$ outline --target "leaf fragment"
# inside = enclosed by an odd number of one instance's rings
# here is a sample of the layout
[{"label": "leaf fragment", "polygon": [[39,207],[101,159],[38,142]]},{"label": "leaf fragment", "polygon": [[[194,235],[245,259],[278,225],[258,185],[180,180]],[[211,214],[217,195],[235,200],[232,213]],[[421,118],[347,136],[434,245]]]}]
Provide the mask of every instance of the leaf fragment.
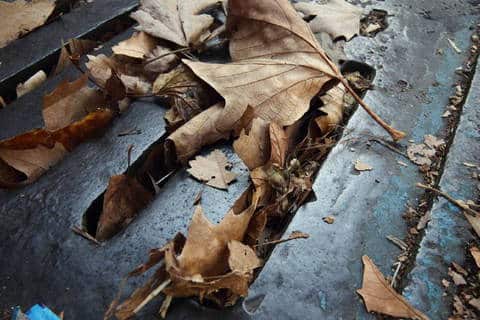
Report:
[{"label": "leaf fragment", "polygon": [[104,197],[102,213],[101,213],[97,227],[95,238],[100,241],[104,241],[109,239],[127,226],[136,216],[153,198],[153,194],[140,184],[136,178],[125,174],[111,177]]},{"label": "leaf fragment", "polygon": [[360,171],[358,172],[365,171],[369,171],[373,170],[373,167],[359,160],[356,160],[355,163],[355,170]]},{"label": "leaf fragment", "polygon": [[47,76],[43,70],[40,70],[28,79],[23,83],[18,84],[16,88],[17,98],[21,97],[22,96],[40,86],[42,83],[46,81],[47,77]]},{"label": "leaf fragment", "polygon": [[471,249],[470,247],[470,252],[473,257],[476,264],[479,269],[480,267],[480,249],[477,247],[472,247]]},{"label": "leaf fragment", "polygon": [[121,55],[133,58],[140,59],[144,59],[156,46],[156,40],[152,37],[144,32],[136,32],[128,39],[120,42],[116,45],[112,47],[112,51],[117,55]]},{"label": "leaf fragment", "polygon": [[60,129],[68,125],[85,117],[88,113],[92,112],[101,107],[105,107],[105,101],[101,93],[97,90],[87,86],[88,80],[88,76],[84,75],[74,81],[70,82],[65,80],[58,85],[52,92],[44,96],[43,101],[43,107],[42,111],[46,129],[51,131]]},{"label": "leaf fragment", "polygon": [[360,32],[360,19],[363,12],[362,8],[356,6],[349,3],[344,0],[328,0],[327,2],[321,4],[310,2],[300,2],[295,4],[295,8],[305,16],[313,17],[313,19],[308,22],[314,33],[325,32],[335,39],[340,37],[344,37],[348,41]]},{"label": "leaf fragment", "polygon": [[55,1],[51,0],[36,0],[28,2],[24,0],[17,0],[13,2],[0,1],[0,21],[2,21],[2,28],[0,28],[0,48],[2,48],[12,41],[18,38],[43,25],[55,9]]},{"label": "leaf fragment", "polygon": [[404,297],[394,291],[394,290],[385,279],[383,275],[368,256],[363,256],[362,259],[364,265],[363,284],[362,288],[356,291],[362,296],[368,312],[376,312],[395,317],[404,318],[425,320],[429,319],[426,315],[411,306]]},{"label": "leaf fragment", "polygon": [[187,170],[191,175],[198,179],[207,183],[207,185],[220,189],[228,189],[228,184],[229,184],[236,179],[236,174],[226,170],[230,165],[227,158],[223,152],[219,150],[214,150],[207,157],[199,156],[189,162],[191,168]]}]

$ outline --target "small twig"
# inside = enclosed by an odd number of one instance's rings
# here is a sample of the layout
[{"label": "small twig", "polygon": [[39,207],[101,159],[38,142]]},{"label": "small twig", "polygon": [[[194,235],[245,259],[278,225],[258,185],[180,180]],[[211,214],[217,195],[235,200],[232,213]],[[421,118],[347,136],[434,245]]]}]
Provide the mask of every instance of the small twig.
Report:
[{"label": "small twig", "polygon": [[73,232],[94,243],[97,245],[102,246],[103,244],[96,239],[87,232],[80,228],[76,226],[74,226],[71,228]]},{"label": "small twig", "polygon": [[371,141],[376,142],[396,153],[404,157],[410,161],[411,161],[407,154],[403,152],[397,148],[378,138],[372,138],[368,140]]},{"label": "small twig", "polygon": [[138,129],[136,127],[129,130],[121,132],[117,134],[118,137],[122,137],[132,135],[137,135],[142,133],[142,131]]},{"label": "small twig", "polygon": [[261,244],[257,244],[253,246],[255,248],[263,246],[270,245],[274,244],[274,245],[290,241],[292,240],[301,239],[301,238],[305,239],[309,238],[309,235],[307,234],[299,234],[296,236],[292,236],[292,235],[287,238],[275,240],[267,242]]},{"label": "small twig", "polygon": [[443,197],[452,203],[465,211],[471,215],[475,217],[477,217],[480,213],[479,213],[472,209],[468,206],[457,200],[448,194],[442,191],[432,187],[419,183],[417,183],[416,186],[422,188],[426,190],[432,191]]},{"label": "small twig", "polygon": [[160,185],[161,184],[165,181],[172,175],[176,172],[176,168],[175,170],[173,170],[168,173],[160,179],[154,183],[157,185]]},{"label": "small twig", "polygon": [[131,154],[133,150],[134,146],[133,144],[132,144],[128,146],[127,153],[127,168],[130,168],[131,164]]},{"label": "small twig", "polygon": [[134,310],[133,313],[136,314],[148,303],[157,296],[171,283],[171,279],[167,279],[162,283],[145,298]]},{"label": "small twig", "polygon": [[397,277],[402,264],[401,262],[397,262],[397,267],[392,278],[391,284],[389,284],[393,287],[395,286],[395,282]]}]

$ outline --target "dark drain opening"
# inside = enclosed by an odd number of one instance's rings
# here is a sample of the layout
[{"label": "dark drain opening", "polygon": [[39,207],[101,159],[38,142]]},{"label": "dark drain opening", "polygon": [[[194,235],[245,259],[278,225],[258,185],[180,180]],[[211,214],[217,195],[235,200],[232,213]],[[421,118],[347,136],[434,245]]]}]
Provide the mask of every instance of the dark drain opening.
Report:
[{"label": "dark drain opening", "polygon": [[367,16],[361,19],[360,28],[360,35],[368,37],[375,37],[378,33],[387,29],[389,25],[388,22],[388,12],[384,10],[372,9]]},{"label": "dark drain opening", "polygon": [[[341,68],[342,74],[348,78],[354,75],[358,77],[359,74],[366,84],[360,88],[352,83],[352,88],[363,98],[371,86],[376,74],[376,70],[369,65],[358,61],[349,60],[341,62]],[[297,210],[308,202],[315,201],[315,195],[313,191],[301,202],[294,206],[286,213],[284,217],[278,220],[274,220],[267,224],[265,231],[265,238],[270,241],[280,239],[284,235]],[[320,159],[315,160],[316,164],[316,168],[313,175],[313,181],[320,170],[324,162],[327,158],[330,152],[339,141],[343,135],[343,131],[351,117],[358,107],[358,104],[353,100],[349,101],[345,109],[344,117],[338,128],[329,134],[327,138],[333,139],[334,143],[330,145],[327,151],[322,155]],[[275,247],[274,245],[267,245],[257,252],[264,261],[268,260]],[[253,306],[243,306],[247,312],[254,313],[258,308],[263,300],[264,296],[261,296],[260,299],[254,299]],[[318,97],[312,101],[310,110],[316,110],[322,103]],[[255,270],[254,281],[262,271],[263,267]],[[309,129],[307,120],[302,131],[304,134]],[[312,111],[303,116],[306,118],[312,118]],[[252,303],[248,298],[245,303]],[[302,161],[300,154],[298,159]]]},{"label": "dark drain opening", "polygon": [[[107,240],[114,236],[123,230],[129,223],[135,219],[154,197],[163,183],[176,169],[176,165],[172,159],[167,159],[165,148],[165,135],[159,140],[152,145],[132,164],[128,168],[124,173],[112,177],[104,192],[93,201],[84,214],[82,218],[82,231],[88,233],[89,236],[101,241]],[[123,180],[128,181],[128,185],[133,188],[131,193],[131,198],[122,196],[120,201],[138,201],[137,205],[128,208],[121,212],[116,212],[120,217],[124,217],[123,214],[127,214],[127,220],[119,222],[118,227],[113,231],[109,231],[99,239],[97,232],[100,220],[103,212],[106,207],[105,200],[105,196],[109,190],[108,188],[114,180],[119,181]],[[112,189],[114,193],[123,191]]]}]

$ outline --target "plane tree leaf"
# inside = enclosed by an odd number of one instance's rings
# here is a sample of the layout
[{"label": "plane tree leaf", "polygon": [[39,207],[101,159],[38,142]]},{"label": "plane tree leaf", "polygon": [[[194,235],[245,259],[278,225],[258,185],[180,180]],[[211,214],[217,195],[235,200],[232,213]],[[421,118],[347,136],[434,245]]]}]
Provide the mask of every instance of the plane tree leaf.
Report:
[{"label": "plane tree leaf", "polygon": [[200,62],[184,61],[197,75],[211,85],[226,101],[224,113],[217,126],[222,131],[229,131],[244,113],[249,104],[255,111],[255,116],[285,126],[295,123],[309,108],[310,101],[322,88],[326,83],[337,78],[337,69],[324,53],[310,29],[287,0],[273,1],[234,0],[229,2],[227,28],[230,32],[230,54],[233,62],[226,64],[211,64]]},{"label": "plane tree leaf", "polygon": [[368,256],[363,256],[362,260],[364,264],[363,285],[362,288],[357,291],[362,297],[369,312],[376,312],[394,317],[403,318],[425,320],[429,319],[426,315],[411,306],[404,297],[394,291],[394,290],[388,283],[373,262]]},{"label": "plane tree leaf", "polygon": [[218,0],[199,0],[195,1],[185,0],[142,0],[140,8],[130,16],[139,23],[138,29],[158,38],[170,41],[180,46],[187,47],[191,45],[195,45],[202,41],[205,36],[209,34],[208,30],[215,20],[209,15],[200,13],[201,11],[219,2]]},{"label": "plane tree leaf", "polygon": [[207,156],[197,156],[196,159],[189,161],[191,168],[187,170],[187,171],[196,178],[207,183],[207,185],[220,189],[228,189],[228,184],[229,184],[236,179],[236,174],[226,170],[230,165],[227,158],[224,153],[219,150],[215,150]]},{"label": "plane tree leaf", "polygon": [[11,188],[31,183],[37,179],[50,168],[57,163],[74,148],[81,143],[93,137],[101,130],[107,127],[113,118],[113,113],[109,110],[98,110],[91,113],[84,118],[71,124],[66,127],[54,131],[50,131],[43,129],[34,130],[6,140],[0,141],[0,187]]}]

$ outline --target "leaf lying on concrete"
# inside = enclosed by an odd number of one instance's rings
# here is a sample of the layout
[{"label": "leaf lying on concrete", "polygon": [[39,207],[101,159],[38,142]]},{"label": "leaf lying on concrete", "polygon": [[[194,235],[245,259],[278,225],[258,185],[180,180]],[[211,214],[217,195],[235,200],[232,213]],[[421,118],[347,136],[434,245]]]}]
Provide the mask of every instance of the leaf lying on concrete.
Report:
[{"label": "leaf lying on concrete", "polygon": [[2,28],[0,28],[0,48],[2,48],[12,41],[18,38],[43,25],[55,9],[55,0],[36,0],[28,2],[24,0],[17,0],[13,2],[0,1],[0,21],[2,21]]},{"label": "leaf lying on concrete", "polygon": [[[156,288],[160,287],[165,294],[172,297],[185,297],[196,296],[218,302],[227,300],[231,305],[241,296],[247,296],[248,285],[252,279],[254,269],[260,266],[261,262],[251,248],[241,243],[249,224],[252,215],[255,208],[255,204],[245,207],[244,201],[239,202],[229,211],[218,225],[212,224],[205,216],[201,207],[197,206],[191,221],[186,241],[182,236],[177,236],[163,248],[151,251],[149,261],[145,264],[135,269],[132,275],[139,275],[146,271],[163,260],[165,265],[159,268],[156,273],[146,285],[138,290],[114,311],[118,319],[128,319],[138,311],[151,297]],[[161,287],[163,283],[167,283],[166,287]]]},{"label": "leaf lying on concrete", "polygon": [[184,47],[193,46],[202,41],[209,33],[209,29],[214,21],[213,17],[206,14],[201,14],[200,12],[212,5],[216,4],[219,0],[200,0],[196,1],[184,0],[142,0],[140,8],[130,16],[139,23],[138,29],[158,38],[167,40]]},{"label": "leaf lying on concrete", "polygon": [[108,240],[129,224],[134,219],[141,209],[145,207],[153,198],[153,194],[140,184],[137,179],[126,174],[111,177],[107,189],[104,196],[103,207],[96,230],[95,238],[100,241]]},{"label": "leaf lying on concrete", "polygon": [[432,164],[432,160],[435,155],[438,148],[445,144],[445,141],[431,135],[426,135],[424,138],[424,143],[420,144],[412,144],[408,146],[407,150],[407,154],[410,160],[416,164],[421,166],[425,166],[428,168]]},{"label": "leaf lying on concrete", "polygon": [[369,171],[373,170],[373,167],[365,163],[360,161],[361,160],[356,160],[355,163],[355,170],[360,171]]},{"label": "leaf lying on concrete", "polygon": [[360,21],[363,11],[362,9],[349,3],[344,0],[328,0],[327,2],[321,4],[309,2],[300,2],[295,4],[295,8],[306,17],[314,17],[309,22],[310,27],[314,33],[325,32],[331,35],[331,37],[335,39],[340,37],[344,37],[348,41],[360,32]]},{"label": "leaf lying on concrete", "polygon": [[414,319],[427,320],[428,318],[426,315],[414,308],[399,294],[395,292],[393,288],[387,282],[382,274],[368,256],[363,256],[362,260],[364,264],[363,284],[362,288],[356,291],[362,296],[368,312],[376,312],[394,317]]},{"label": "leaf lying on concrete", "polygon": [[69,125],[74,122],[82,119],[89,113],[97,109],[105,106],[105,101],[102,93],[97,90],[87,86],[88,80],[88,76],[84,75],[71,83],[65,80],[58,85],[51,93],[44,96],[43,101],[43,107],[42,111],[45,124],[45,129],[52,131],[60,129]]},{"label": "leaf lying on concrete", "polygon": [[95,136],[98,132],[106,127],[114,117],[110,110],[99,110],[91,113],[81,120],[73,123],[64,128],[53,131],[49,131],[44,129],[38,129],[6,140],[0,141],[0,187],[10,188],[31,183],[37,179],[45,172],[59,161],[70,151],[79,144]]},{"label": "leaf lying on concrete", "polygon": [[189,162],[191,168],[187,170],[190,174],[201,181],[205,181],[207,185],[220,189],[228,189],[228,184],[235,180],[237,175],[225,169],[231,166],[230,165],[227,158],[221,150],[214,150],[207,157],[199,156]]}]

